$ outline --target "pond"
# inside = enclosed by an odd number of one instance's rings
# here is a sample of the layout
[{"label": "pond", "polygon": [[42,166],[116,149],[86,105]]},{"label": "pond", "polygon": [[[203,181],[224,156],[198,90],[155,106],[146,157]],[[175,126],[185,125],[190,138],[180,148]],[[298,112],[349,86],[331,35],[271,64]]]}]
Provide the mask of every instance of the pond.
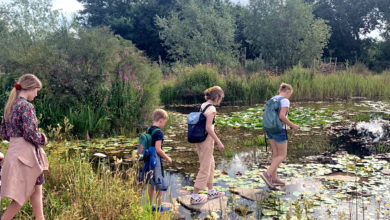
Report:
[{"label": "pond", "polygon": [[[266,150],[264,137],[261,127],[261,106],[235,107],[223,107],[217,108],[216,132],[225,146],[225,152],[219,152],[217,146],[214,153],[216,164],[215,185],[217,189],[225,192],[228,199],[228,209],[223,212],[202,213],[190,211],[176,202],[176,198],[190,194],[199,165],[195,145],[186,142],[186,115],[195,109],[193,106],[169,108],[170,120],[165,130],[165,144],[164,149],[173,159],[173,165],[164,165],[171,188],[164,198],[166,202],[173,202],[177,211],[187,219],[223,216],[223,218],[238,219],[246,218],[267,219],[296,219],[300,216],[304,219],[389,219],[390,197],[389,175],[383,174],[390,168],[389,157],[388,133],[381,134],[382,142],[364,143],[353,145],[346,141],[346,136],[352,135],[351,139],[359,141],[361,137],[348,134],[356,122],[373,122],[374,127],[377,119],[386,120],[390,118],[389,103],[366,101],[352,101],[350,102],[327,102],[293,103],[289,115],[290,119],[301,126],[301,131],[289,131],[288,157],[279,170],[279,175],[287,181],[287,186],[276,191],[270,191],[259,176],[269,164],[271,154],[270,149]],[[123,137],[94,142],[94,151],[105,153],[124,164],[134,162],[134,151],[137,140],[129,140]],[[267,192],[267,199],[260,201],[252,201],[231,193],[236,188],[261,189]],[[79,147],[91,146],[91,142],[80,143]],[[368,135],[362,131],[360,135]]]}]

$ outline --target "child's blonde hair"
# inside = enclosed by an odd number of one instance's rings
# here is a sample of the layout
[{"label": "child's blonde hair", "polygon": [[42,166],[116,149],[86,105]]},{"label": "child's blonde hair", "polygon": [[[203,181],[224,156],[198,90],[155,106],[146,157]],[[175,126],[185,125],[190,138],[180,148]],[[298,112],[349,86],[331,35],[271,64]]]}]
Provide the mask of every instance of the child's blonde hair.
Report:
[{"label": "child's blonde hair", "polygon": [[221,101],[224,97],[224,92],[220,86],[214,86],[209,88],[204,91],[205,99],[207,100],[211,100],[215,102],[220,103]]},{"label": "child's blonde hair", "polygon": [[29,90],[37,88],[41,89],[42,88],[42,84],[41,82],[35,75],[31,74],[23,74],[18,80],[14,87],[11,91],[7,102],[5,108],[4,112],[4,116],[5,120],[8,120],[11,109],[21,90]]},{"label": "child's blonde hair", "polygon": [[156,109],[153,113],[152,117],[154,122],[158,122],[161,119],[166,119],[164,120],[168,119],[168,114],[165,110],[161,109]]},{"label": "child's blonde hair", "polygon": [[280,85],[279,92],[279,93],[284,92],[290,91],[293,92],[293,89],[291,85],[289,84],[283,83]]}]

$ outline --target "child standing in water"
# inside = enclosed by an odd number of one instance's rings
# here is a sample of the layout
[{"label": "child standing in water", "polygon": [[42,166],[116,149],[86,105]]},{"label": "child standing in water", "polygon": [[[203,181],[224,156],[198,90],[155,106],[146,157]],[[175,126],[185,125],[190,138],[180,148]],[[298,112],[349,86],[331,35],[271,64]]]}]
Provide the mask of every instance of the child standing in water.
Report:
[{"label": "child standing in water", "polygon": [[[274,186],[278,186],[285,185],[285,182],[279,179],[277,175],[277,170],[282,161],[286,159],[287,155],[287,125],[295,130],[299,130],[299,126],[291,122],[287,117],[288,112],[290,105],[289,99],[293,92],[292,86],[288,84],[283,83],[280,85],[279,94],[271,99],[276,99],[280,100],[280,107],[279,120],[283,123],[283,127],[282,131],[278,133],[274,133],[266,132],[268,138],[269,138],[272,150],[272,161],[270,167],[261,176],[264,181],[270,188],[274,188]],[[263,115],[264,118],[264,112]]]},{"label": "child standing in water", "polygon": [[162,130],[165,126],[168,120],[168,116],[167,112],[162,109],[156,109],[153,113],[153,124],[147,129],[147,133],[152,135],[152,141],[151,146],[154,146],[156,150],[156,167],[153,171],[152,176],[146,181],[149,182],[148,190],[149,200],[150,204],[153,204],[154,192],[157,191],[157,207],[154,205],[152,209],[153,211],[157,210],[161,212],[168,211],[171,207],[165,207],[161,204],[162,196],[162,192],[167,190],[169,186],[164,177],[163,163],[163,159],[167,161],[168,163],[172,164],[172,159],[163,151],[164,135]]},{"label": "child standing in water", "polygon": [[[199,159],[200,165],[199,171],[196,178],[193,193],[190,200],[191,204],[199,204],[207,202],[207,200],[216,199],[214,198],[222,197],[225,193],[216,191],[213,187],[214,171],[215,167],[215,163],[213,155],[214,143],[216,142],[218,146],[220,151],[224,151],[224,146],[220,140],[217,136],[214,131],[214,126],[216,111],[215,105],[220,105],[221,102],[224,96],[223,90],[218,86],[214,86],[204,91],[206,101],[201,106],[201,111],[205,110],[204,114],[206,117],[206,130],[208,134],[206,140],[200,143],[196,144],[196,147]],[[208,191],[207,198],[198,196],[199,191],[206,188],[207,185]]]}]

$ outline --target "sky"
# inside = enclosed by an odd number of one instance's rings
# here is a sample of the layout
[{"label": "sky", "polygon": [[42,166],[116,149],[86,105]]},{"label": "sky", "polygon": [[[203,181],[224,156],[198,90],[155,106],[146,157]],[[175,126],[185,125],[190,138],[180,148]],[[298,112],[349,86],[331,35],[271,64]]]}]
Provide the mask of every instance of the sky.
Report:
[{"label": "sky", "polygon": [[76,0],[53,0],[53,9],[58,9],[62,10],[62,12],[68,15],[72,15],[71,14],[76,12],[79,10],[83,9],[83,7],[81,3],[80,3]]}]

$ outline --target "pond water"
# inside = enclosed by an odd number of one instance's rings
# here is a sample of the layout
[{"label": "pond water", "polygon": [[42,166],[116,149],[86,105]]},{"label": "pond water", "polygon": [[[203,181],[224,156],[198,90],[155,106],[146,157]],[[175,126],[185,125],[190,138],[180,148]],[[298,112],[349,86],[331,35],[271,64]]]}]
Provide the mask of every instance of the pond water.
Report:
[{"label": "pond water", "polygon": [[[365,149],[366,143],[355,145],[346,144],[345,137],[354,123],[363,121],[357,126],[377,131],[375,119],[388,120],[390,104],[383,102],[355,101],[353,102],[331,102],[293,103],[289,115],[290,119],[301,125],[302,131],[289,131],[288,157],[279,170],[279,175],[288,182],[287,186],[277,191],[270,191],[261,179],[260,174],[268,167],[271,154],[270,149],[266,150],[263,133],[261,129],[261,108],[257,106],[225,107],[218,108],[216,132],[225,146],[225,152],[219,152],[217,146],[214,153],[216,165],[215,185],[217,189],[225,192],[228,199],[228,208],[225,212],[205,213],[192,212],[175,202],[175,198],[190,194],[199,165],[195,145],[186,142],[186,115],[195,109],[193,106],[169,108],[170,120],[165,130],[165,144],[164,149],[173,159],[173,165],[164,165],[171,188],[164,196],[164,201],[169,202],[174,201],[175,209],[187,219],[201,219],[207,216],[223,216],[223,218],[238,219],[244,218],[235,210],[244,207],[251,213],[245,217],[259,219],[286,219],[290,216],[314,219],[389,219],[390,199],[390,176],[383,174],[382,171],[390,168],[388,160],[390,151],[386,141],[380,144],[371,143],[380,155],[372,155],[372,150]],[[135,142],[122,138],[122,142],[118,144],[116,138],[110,143],[95,144],[95,151],[105,153],[123,159],[123,163],[133,161]],[[270,193],[270,198],[261,202],[251,201],[229,192],[231,187],[262,189]],[[382,131],[382,139],[386,140],[389,134]],[[361,140],[359,136],[353,139]],[[124,145],[131,146],[119,148]]]}]

